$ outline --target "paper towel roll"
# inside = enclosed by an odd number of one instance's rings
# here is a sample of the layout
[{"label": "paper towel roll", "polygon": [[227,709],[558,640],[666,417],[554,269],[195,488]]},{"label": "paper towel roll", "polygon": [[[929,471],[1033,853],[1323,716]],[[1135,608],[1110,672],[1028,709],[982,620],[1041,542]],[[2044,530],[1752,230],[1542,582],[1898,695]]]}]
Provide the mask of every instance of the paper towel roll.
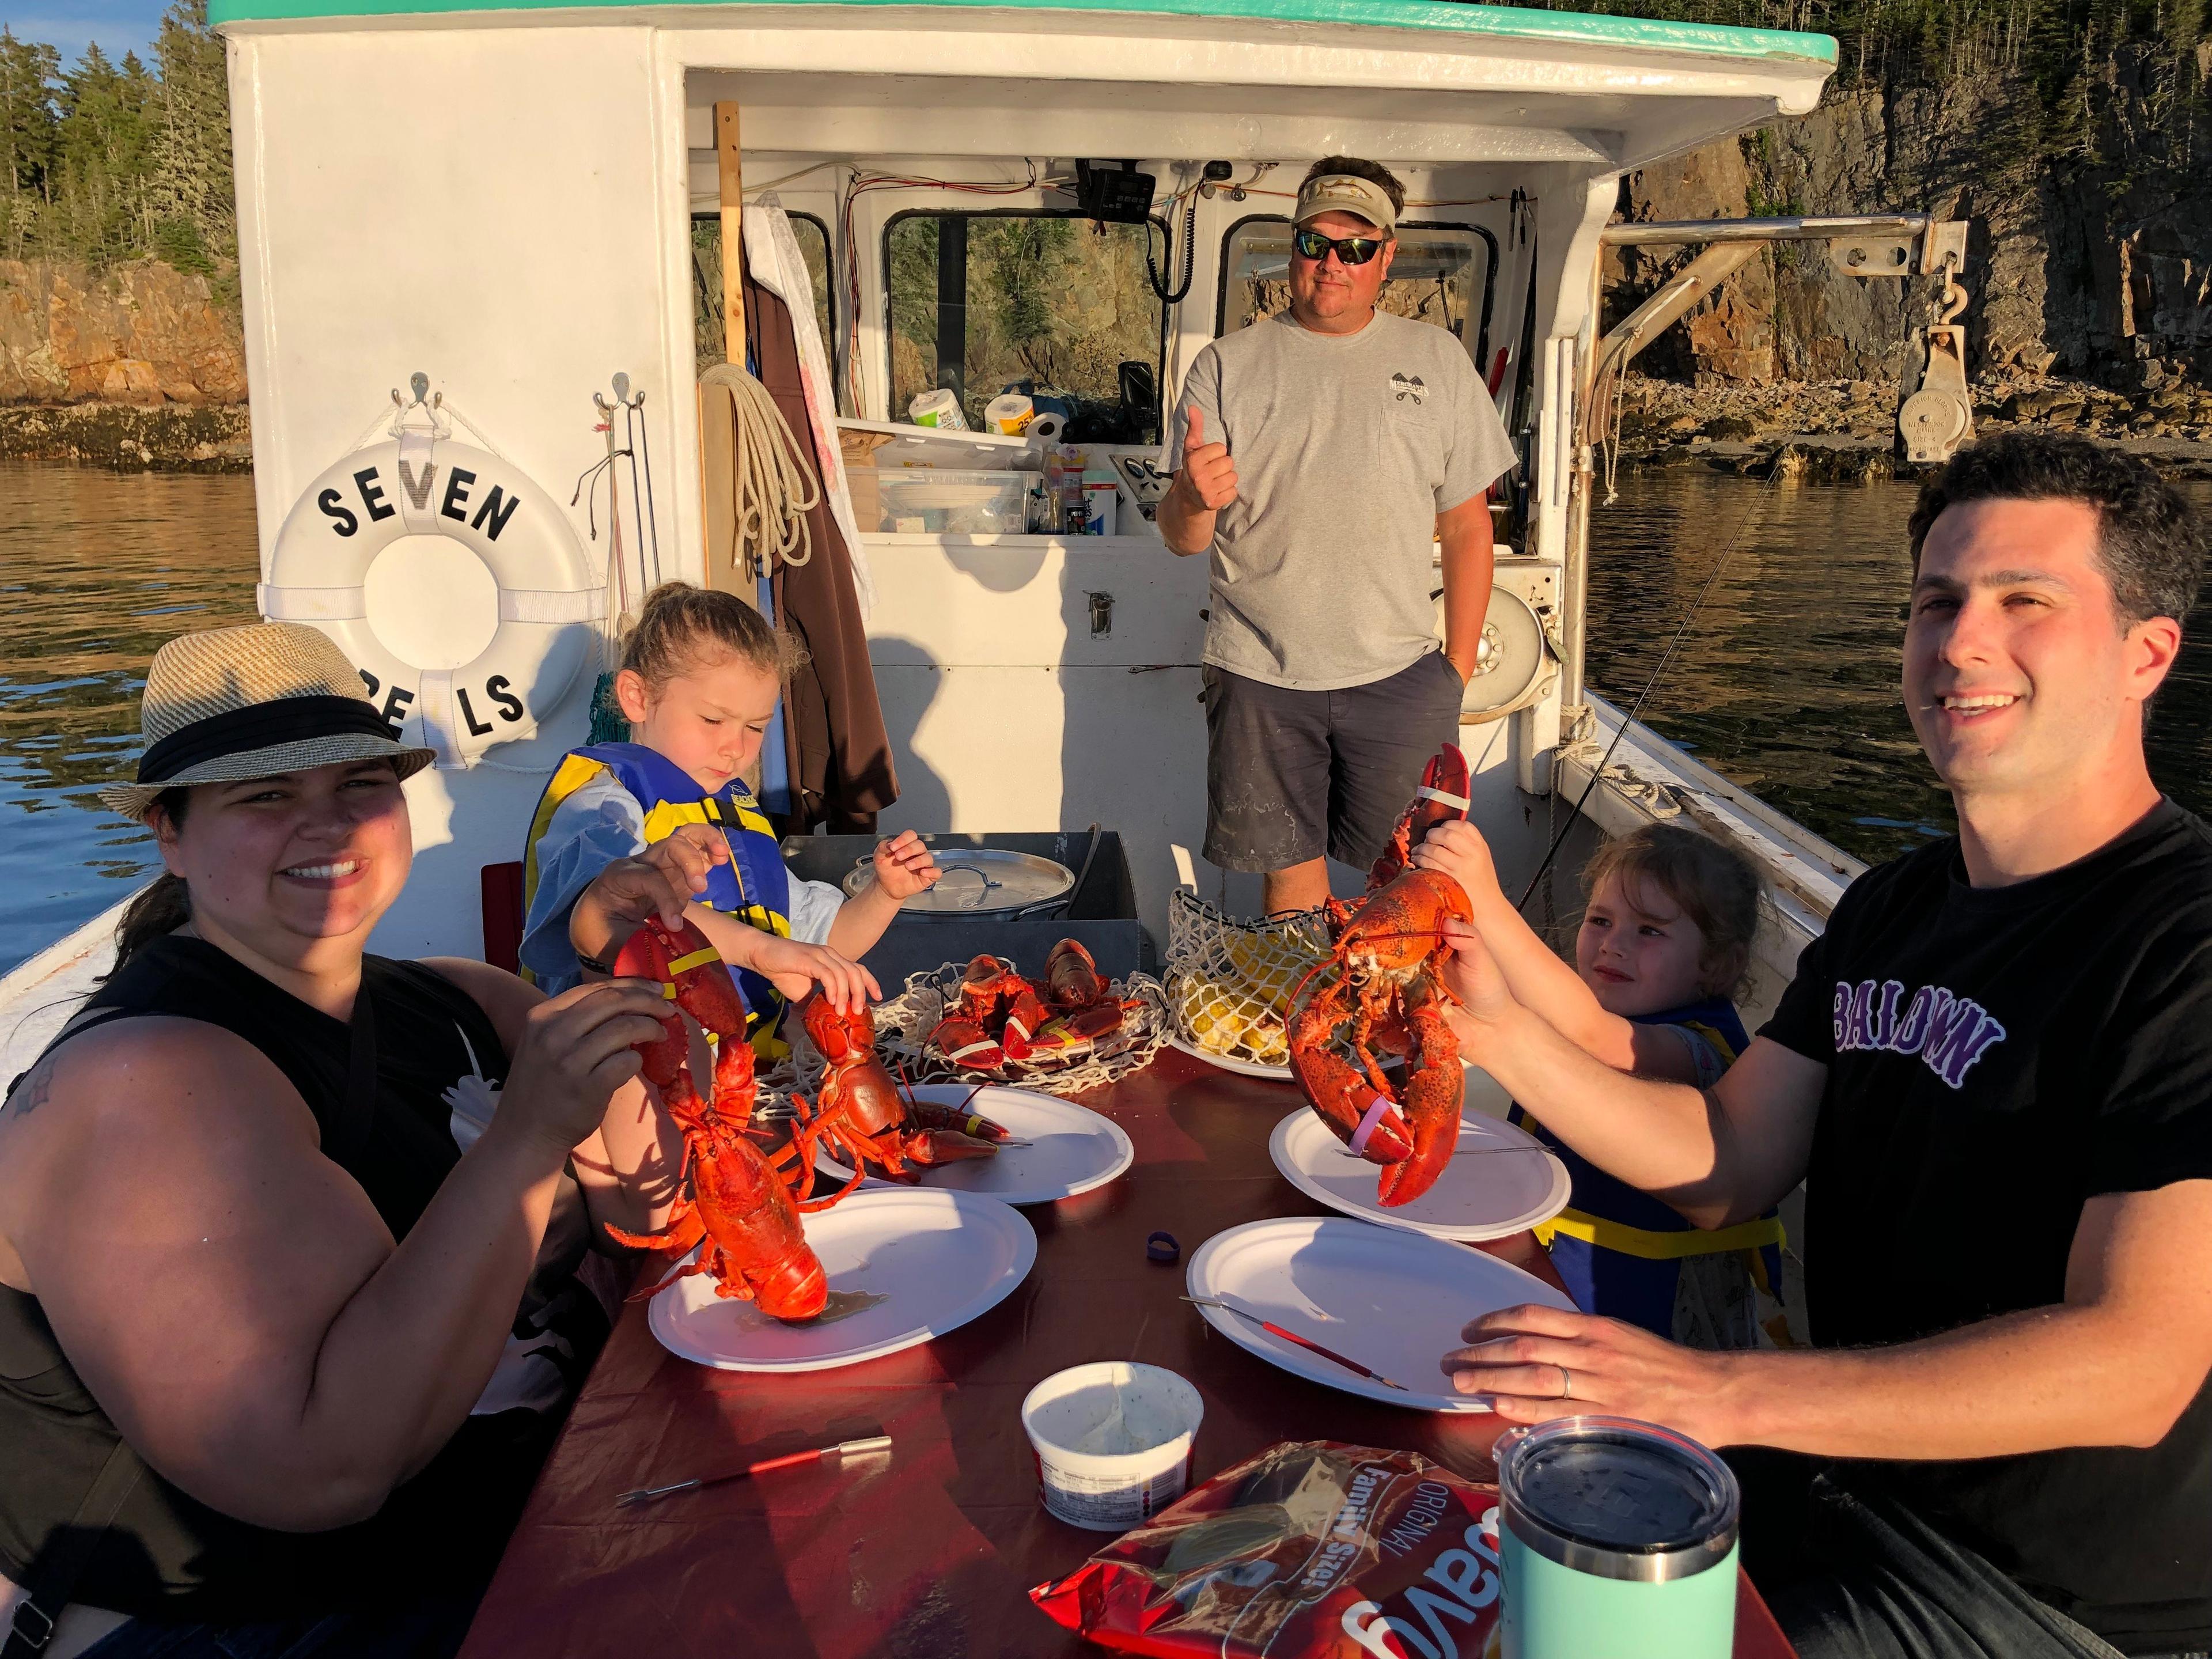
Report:
[{"label": "paper towel roll", "polygon": [[951,389],[939,388],[917,394],[909,404],[909,421],[915,424],[951,430],[966,430],[966,422],[957,395]]},{"label": "paper towel roll", "polygon": [[1031,400],[1027,395],[1007,392],[994,398],[985,409],[985,430],[996,434],[1022,436],[1030,425],[1033,410]]}]

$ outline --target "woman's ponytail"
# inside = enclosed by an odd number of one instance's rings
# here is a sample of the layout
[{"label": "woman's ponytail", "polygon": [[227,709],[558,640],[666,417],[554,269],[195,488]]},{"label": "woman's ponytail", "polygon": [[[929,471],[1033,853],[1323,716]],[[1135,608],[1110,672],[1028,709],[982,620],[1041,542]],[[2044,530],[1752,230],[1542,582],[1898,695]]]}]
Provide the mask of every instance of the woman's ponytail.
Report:
[{"label": "woman's ponytail", "polygon": [[[127,904],[116,928],[116,971],[119,971],[143,948],[182,927],[191,919],[188,886],[183,878],[166,871]],[[182,820],[187,790],[179,787],[163,791],[148,810],[161,809],[173,824]]]}]

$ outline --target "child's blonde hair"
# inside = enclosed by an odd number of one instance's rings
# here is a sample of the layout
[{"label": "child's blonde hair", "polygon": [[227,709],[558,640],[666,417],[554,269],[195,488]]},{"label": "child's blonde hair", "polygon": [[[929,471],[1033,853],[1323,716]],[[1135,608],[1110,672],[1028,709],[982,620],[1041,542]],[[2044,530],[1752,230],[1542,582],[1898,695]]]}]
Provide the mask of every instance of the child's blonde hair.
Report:
[{"label": "child's blonde hair", "polygon": [[1707,993],[1736,998],[1745,992],[1765,884],[1757,868],[1737,850],[1706,836],[1670,824],[1652,824],[1602,843],[1583,872],[1585,896],[1595,894],[1610,875],[1620,875],[1625,896],[1634,902],[1633,884],[1650,882],[1674,902],[1698,929],[1704,944],[1699,963]]},{"label": "child's blonde hair", "polygon": [[759,612],[735,594],[702,588],[681,580],[664,582],[647,593],[637,619],[624,637],[622,668],[637,673],[656,697],[670,679],[725,655],[734,656],[785,683],[807,659],[803,647],[782,629],[770,626]]}]

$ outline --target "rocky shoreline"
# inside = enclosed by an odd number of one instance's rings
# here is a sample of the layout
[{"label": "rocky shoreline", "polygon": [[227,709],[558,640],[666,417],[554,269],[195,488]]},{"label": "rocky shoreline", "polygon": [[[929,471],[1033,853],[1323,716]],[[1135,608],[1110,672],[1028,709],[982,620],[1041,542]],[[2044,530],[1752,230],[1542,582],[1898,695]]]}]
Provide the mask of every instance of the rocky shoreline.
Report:
[{"label": "rocky shoreline", "polygon": [[[1624,386],[1620,412],[1619,465],[1702,465],[1747,476],[1814,483],[1876,483],[1922,472],[1899,453],[1894,423],[1901,392],[1895,384],[1868,380],[1687,384],[1630,376]],[[1972,387],[1976,436],[2020,429],[2070,430],[2155,459],[2173,476],[2212,478],[2212,392],[2175,381],[2149,391],[2125,393],[2078,380],[2017,374],[1981,378]]]},{"label": "rocky shoreline", "polygon": [[250,473],[252,456],[248,410],[244,404],[136,404],[86,403],[59,405],[0,405],[0,459],[81,465],[123,471]]},{"label": "rocky shoreline", "polygon": [[[1622,390],[1617,459],[1619,466],[1697,465],[1750,476],[1812,483],[1875,483],[1918,472],[1899,455],[1894,425],[1900,390],[1893,383],[1869,380],[1686,383],[1630,375]],[[114,469],[245,473],[252,470],[248,411],[244,404],[80,403],[58,405],[0,405],[0,459],[76,464]],[[1977,434],[2023,428],[2071,430],[2158,459],[2177,477],[2212,478],[2212,391],[2179,382],[2130,394],[2074,379],[2017,374],[1984,378],[1973,386]]]}]

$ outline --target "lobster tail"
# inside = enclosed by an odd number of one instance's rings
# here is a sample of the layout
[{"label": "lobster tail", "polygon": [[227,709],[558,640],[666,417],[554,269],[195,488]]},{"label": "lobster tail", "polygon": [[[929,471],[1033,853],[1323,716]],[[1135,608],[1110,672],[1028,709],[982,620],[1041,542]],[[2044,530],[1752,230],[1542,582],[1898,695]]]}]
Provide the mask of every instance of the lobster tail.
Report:
[{"label": "lobster tail", "polygon": [[779,1320],[795,1322],[813,1319],[825,1309],[828,1296],[825,1274],[813,1251],[802,1244],[798,1250],[762,1268],[747,1267],[745,1276],[760,1310]]}]

